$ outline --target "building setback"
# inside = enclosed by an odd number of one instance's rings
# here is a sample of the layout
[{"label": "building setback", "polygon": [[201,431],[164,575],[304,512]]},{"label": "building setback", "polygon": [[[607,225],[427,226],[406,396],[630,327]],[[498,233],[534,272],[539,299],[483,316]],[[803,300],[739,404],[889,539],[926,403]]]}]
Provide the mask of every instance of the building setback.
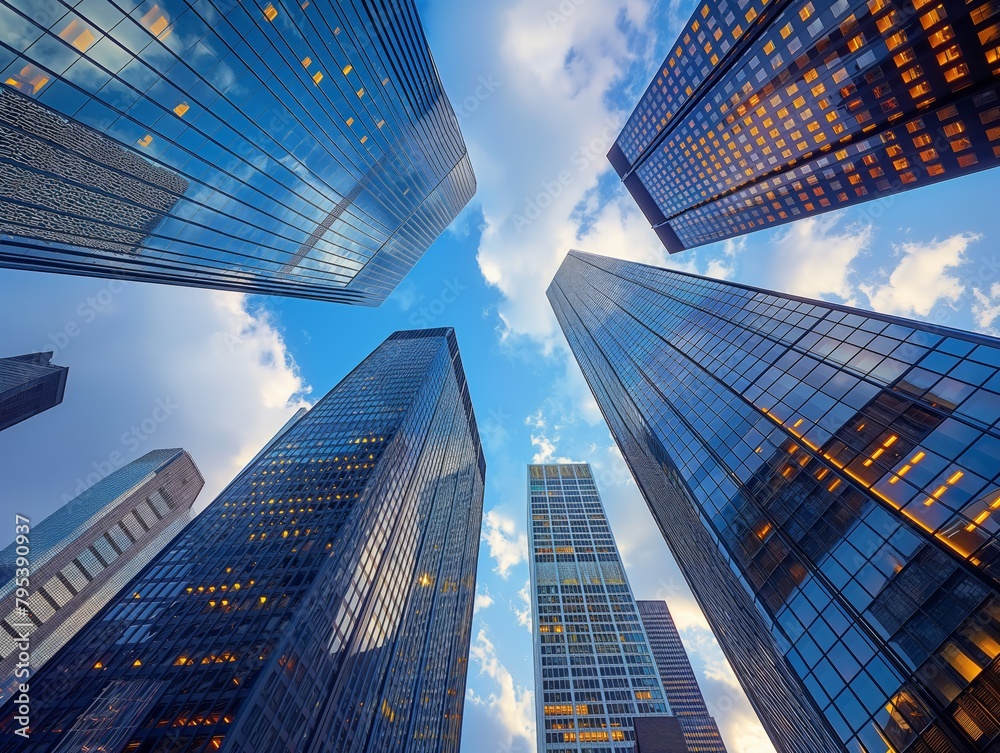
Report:
[{"label": "building setback", "polygon": [[671,549],[778,751],[962,752],[994,750],[1000,739],[1000,599],[997,587],[1000,520],[1000,340],[974,334],[575,251],[565,260],[548,291],[553,308],[601,409]]},{"label": "building setback", "polygon": [[709,713],[678,631],[665,601],[638,600],[636,604],[651,647],[652,653],[662,679],[666,699],[672,712],[678,719],[689,753],[727,753],[716,723]]},{"label": "building setback", "polygon": [[841,0],[835,2],[746,0],[706,0],[700,3],[640,100],[607,156],[667,249],[672,253],[996,166],[1000,160],[1000,13],[992,0],[963,4],[916,0]]},{"label": "building setback", "polygon": [[12,357],[0,358],[0,430],[6,429],[26,419],[60,404],[63,400],[69,368],[51,364],[52,352],[41,352]]},{"label": "building setback", "polygon": [[190,456],[181,449],[154,450],[113,472],[39,522],[28,521],[27,544],[28,596],[17,601],[28,608],[22,615],[15,604],[18,544],[16,540],[0,552],[0,598],[6,607],[0,629],[0,705],[9,699],[17,685],[31,679],[15,674],[20,658],[20,645],[26,637],[30,646],[30,670],[34,674],[140,571],[190,521],[190,510],[205,482]]},{"label": "building setback", "polygon": [[528,465],[530,571],[531,575],[538,753],[631,753],[634,749],[633,719],[637,716],[670,714],[663,692],[662,685],[589,464]]},{"label": "building setback", "polygon": [[[394,333],[250,465],[32,680],[30,750],[205,751],[397,751],[456,752],[459,746],[475,586],[485,464],[455,336],[450,328]],[[12,731],[16,724],[10,711],[0,722],[0,751],[30,749]]]},{"label": "building setback", "polygon": [[475,179],[456,117],[440,81],[413,1],[333,0],[250,2],[159,0],[139,3],[66,5],[37,0],[0,0],[0,27],[6,30],[0,53],[0,247],[0,266],[318,299],[378,306],[475,193]]}]

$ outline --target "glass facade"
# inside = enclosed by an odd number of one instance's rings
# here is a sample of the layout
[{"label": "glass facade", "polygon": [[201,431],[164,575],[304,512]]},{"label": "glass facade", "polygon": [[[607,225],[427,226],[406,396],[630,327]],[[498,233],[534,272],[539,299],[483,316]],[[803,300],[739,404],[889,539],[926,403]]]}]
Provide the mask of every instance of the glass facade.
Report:
[{"label": "glass facade", "polygon": [[474,194],[475,180],[455,114],[442,87],[413,0],[390,3],[368,0],[253,1],[213,0],[90,0],[68,3],[45,0],[0,0],[0,145],[0,266],[302,297],[378,306]]},{"label": "glass facade", "polygon": [[675,252],[995,166],[1000,160],[1000,8],[994,0],[944,3],[933,0],[838,0],[834,2],[746,0],[709,0],[699,5],[631,115],[608,157],[667,249]]},{"label": "glass facade", "polygon": [[531,574],[538,753],[631,753],[635,748],[633,725],[634,717],[670,714],[657,669],[589,464],[529,465],[528,469],[530,570]]},{"label": "glass facade", "polygon": [[276,437],[262,456],[247,468],[32,680],[30,745],[11,733],[12,713],[1,720],[0,750],[222,751],[241,753],[256,751],[458,751],[475,589],[485,465],[454,331],[439,329],[394,333],[306,414]]},{"label": "glass facade", "polygon": [[689,753],[727,753],[726,749],[715,721],[710,715],[679,634],[666,603],[662,601],[641,600],[636,602],[639,614],[646,632],[662,680],[666,698],[672,712],[678,719]]},{"label": "glass facade", "polygon": [[69,368],[51,364],[52,352],[44,352],[0,359],[0,431],[29,418],[62,403]]},{"label": "glass facade", "polygon": [[0,623],[0,705],[12,696],[17,685],[31,680],[15,676],[23,640],[29,638],[32,673],[38,670],[103,607],[189,522],[192,505],[205,483],[190,456],[181,449],[155,450],[115,471],[38,523],[32,523],[28,535],[28,597],[20,597],[28,606],[23,615],[15,605],[18,549],[16,540],[0,552],[0,599],[4,606]]},{"label": "glass facade", "polygon": [[1000,459],[1000,340],[993,338],[574,251],[566,258],[547,294],[600,407],[676,559],[773,741],[782,750],[934,752],[993,750],[1000,740]]}]

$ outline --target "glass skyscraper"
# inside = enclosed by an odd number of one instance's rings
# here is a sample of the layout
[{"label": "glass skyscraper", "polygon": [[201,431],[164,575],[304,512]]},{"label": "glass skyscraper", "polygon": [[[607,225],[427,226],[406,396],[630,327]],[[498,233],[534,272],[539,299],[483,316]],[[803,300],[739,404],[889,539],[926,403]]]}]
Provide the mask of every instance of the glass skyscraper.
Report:
[{"label": "glass skyscraper", "polygon": [[560,324],[651,511],[767,731],[780,751],[935,753],[996,750],[1000,731],[1000,342],[993,338],[575,251],[566,258],[547,292]]},{"label": "glass skyscraper", "polygon": [[634,749],[633,719],[637,716],[670,714],[657,669],[589,464],[529,465],[529,537],[538,748],[539,753],[631,753]]},{"label": "glass skyscraper", "polygon": [[666,698],[672,713],[678,718],[689,753],[727,753],[716,723],[709,713],[678,631],[666,603],[661,600],[638,600],[636,604],[651,647],[652,653],[662,679]]},{"label": "glass skyscraper", "polygon": [[6,429],[41,412],[60,404],[63,400],[69,368],[51,364],[52,352],[41,352],[12,357],[0,358],[0,430]]},{"label": "glass skyscraper", "polygon": [[226,2],[222,0],[154,0],[68,4],[45,0],[0,0],[0,145],[0,266],[379,305],[474,194],[476,183],[456,117],[441,84],[413,1],[337,0]]},{"label": "glass skyscraper", "polygon": [[12,735],[13,712],[3,717],[0,750],[226,751],[232,753],[259,751],[458,751],[475,589],[485,464],[454,331],[437,329],[394,333],[251,464],[69,644],[31,681],[31,743]]},{"label": "glass skyscraper", "polygon": [[[37,671],[136,575],[190,520],[190,510],[205,481],[189,455],[181,449],[154,450],[118,469],[39,522],[31,521],[27,548],[28,594],[15,603],[18,544],[17,540],[0,552],[0,600],[4,602],[3,618],[0,622],[0,705],[8,700],[17,684],[31,680],[15,674],[24,640],[28,640],[31,673]],[[16,605],[26,603],[28,609],[22,614]]]},{"label": "glass skyscraper", "polygon": [[607,156],[669,252],[675,252],[998,165],[1000,158],[1000,11],[993,0],[947,3],[930,0],[858,0],[769,2],[765,0],[707,0],[701,2],[652,80]]}]

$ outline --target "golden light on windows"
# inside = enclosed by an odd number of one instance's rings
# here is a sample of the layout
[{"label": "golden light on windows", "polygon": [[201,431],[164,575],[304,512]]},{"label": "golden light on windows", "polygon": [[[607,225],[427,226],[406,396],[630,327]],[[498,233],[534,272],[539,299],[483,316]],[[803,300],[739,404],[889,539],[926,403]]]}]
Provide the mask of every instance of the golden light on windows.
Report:
[{"label": "golden light on windows", "polygon": [[96,37],[92,29],[80,19],[74,19],[60,32],[59,37],[70,44],[80,52],[86,52],[96,41]]},{"label": "golden light on windows", "polygon": [[171,32],[169,25],[170,21],[168,16],[164,12],[159,5],[155,4],[140,19],[140,23],[155,36],[161,40],[167,38]]},{"label": "golden light on windows", "polygon": [[20,72],[14,76],[8,77],[5,82],[7,85],[12,86],[32,96],[36,94],[49,82],[50,78],[45,72],[33,65],[29,64],[22,68]]},{"label": "golden light on windows", "polygon": [[351,64],[347,64],[342,68],[342,72],[345,76],[346,75],[350,74],[353,69],[353,65]]},{"label": "golden light on windows", "polygon": [[151,144],[153,140],[153,136],[147,133],[144,136],[137,140],[137,144],[143,147],[147,147]]},{"label": "golden light on windows", "polygon": [[317,71],[312,77],[312,79],[317,86],[323,79],[324,75],[321,71]]},{"label": "golden light on windows", "polygon": [[269,22],[273,22],[278,15],[278,11],[272,3],[268,3],[268,4],[264,9],[264,16]]},{"label": "golden light on windows", "polygon": [[190,109],[190,105],[186,102],[182,101],[177,104],[173,109],[174,113],[180,117],[183,117]]}]

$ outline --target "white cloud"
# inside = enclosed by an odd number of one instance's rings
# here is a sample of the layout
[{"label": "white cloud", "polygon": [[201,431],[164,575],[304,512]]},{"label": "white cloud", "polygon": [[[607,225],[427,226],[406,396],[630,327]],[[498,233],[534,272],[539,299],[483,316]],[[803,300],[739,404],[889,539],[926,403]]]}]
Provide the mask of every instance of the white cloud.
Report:
[{"label": "white cloud", "polygon": [[502,738],[494,741],[504,750],[512,750],[516,743],[519,748],[533,750],[535,733],[534,694],[530,688],[515,684],[513,677],[505,665],[499,661],[494,645],[487,636],[488,628],[484,625],[480,630],[470,648],[470,657],[478,663],[481,673],[494,681],[497,688],[485,698],[473,694],[469,697],[478,705],[484,705],[499,724]]},{"label": "white cloud", "polygon": [[530,587],[530,580],[526,580],[523,587],[518,592],[520,603],[512,603],[511,608],[515,615],[518,624],[524,626],[530,635],[532,628],[532,617]]},{"label": "white cloud", "polygon": [[511,569],[521,563],[526,561],[528,552],[527,537],[525,532],[519,530],[517,525],[513,519],[494,508],[485,513],[483,524],[482,540],[486,542],[491,556],[496,562],[495,572],[506,580],[509,576]]},{"label": "white cloud", "polygon": [[553,440],[543,434],[531,434],[530,439],[532,446],[537,449],[532,458],[532,463],[539,464],[550,463],[555,455],[556,447]]},{"label": "white cloud", "polygon": [[[495,29],[499,42],[496,49],[478,49],[476,58],[504,85],[493,95],[504,117],[476,117],[463,124],[479,180],[479,195],[486,223],[477,257],[484,277],[505,295],[497,310],[501,332],[508,337],[529,336],[549,349],[555,329],[554,319],[543,293],[567,251],[578,245],[577,223],[570,217],[579,204],[594,206],[592,191],[599,175],[610,170],[606,157],[626,114],[610,106],[605,95],[614,86],[621,86],[621,73],[633,64],[651,68],[659,58],[646,27],[650,3],[640,0],[545,5],[533,0],[510,0],[493,4],[471,4],[469,24]],[[618,224],[617,210],[625,207],[642,233],[631,236],[642,247],[655,248],[657,242],[629,200],[607,203],[601,223]],[[621,230],[614,233],[594,232],[586,240],[598,250],[607,243],[607,253],[631,253]],[[495,154],[519,154],[516,169]],[[470,71],[468,87],[479,72]]]},{"label": "white cloud", "polygon": [[[243,294],[44,274],[46,297],[37,296],[40,274],[27,285],[29,273],[4,272],[0,317],[23,324],[4,333],[4,352],[55,351],[54,363],[71,367],[64,404],[4,433],[1,452],[9,463],[5,481],[8,494],[36,501],[36,515],[43,516],[111,470],[157,448],[182,447],[189,452],[207,480],[195,507],[202,510],[303,403],[308,390],[267,308],[251,306]],[[141,430],[152,426],[158,400],[172,408],[152,432]],[[37,473],[39,447],[45,447],[46,472],[41,479]]]},{"label": "white cloud", "polygon": [[474,602],[474,608],[476,612],[489,608],[495,601],[489,592],[488,588],[484,587],[483,591],[481,592],[477,589]]},{"label": "white cloud", "polygon": [[854,286],[852,282],[852,263],[870,246],[874,228],[869,224],[842,225],[844,215],[838,211],[826,215],[799,220],[774,236],[771,243],[772,250],[766,259],[757,260],[761,266],[756,277],[764,277],[772,287],[783,292],[813,298],[835,296],[845,302],[852,303],[854,299]]},{"label": "white cloud", "polygon": [[993,283],[988,292],[984,292],[978,289],[973,290],[974,301],[972,307],[972,312],[978,327],[983,330],[990,331],[994,322],[1000,317],[1000,283]]},{"label": "white cloud", "polygon": [[942,240],[934,239],[928,243],[907,242],[895,247],[895,253],[901,260],[883,282],[858,286],[865,293],[875,311],[907,317],[928,316],[935,305],[942,301],[954,304],[958,302],[966,287],[961,280],[949,272],[960,266],[965,260],[965,253],[970,244],[980,239],[980,235],[972,233],[958,233]]},{"label": "white cloud", "polygon": [[538,429],[542,429],[546,428],[547,424],[541,408],[539,409],[524,419],[524,425],[527,426]]},{"label": "white cloud", "polygon": [[722,258],[710,258],[705,274],[719,279],[731,279],[735,273],[738,262],[738,258],[746,248],[746,235],[736,239],[728,239],[722,243]]}]

